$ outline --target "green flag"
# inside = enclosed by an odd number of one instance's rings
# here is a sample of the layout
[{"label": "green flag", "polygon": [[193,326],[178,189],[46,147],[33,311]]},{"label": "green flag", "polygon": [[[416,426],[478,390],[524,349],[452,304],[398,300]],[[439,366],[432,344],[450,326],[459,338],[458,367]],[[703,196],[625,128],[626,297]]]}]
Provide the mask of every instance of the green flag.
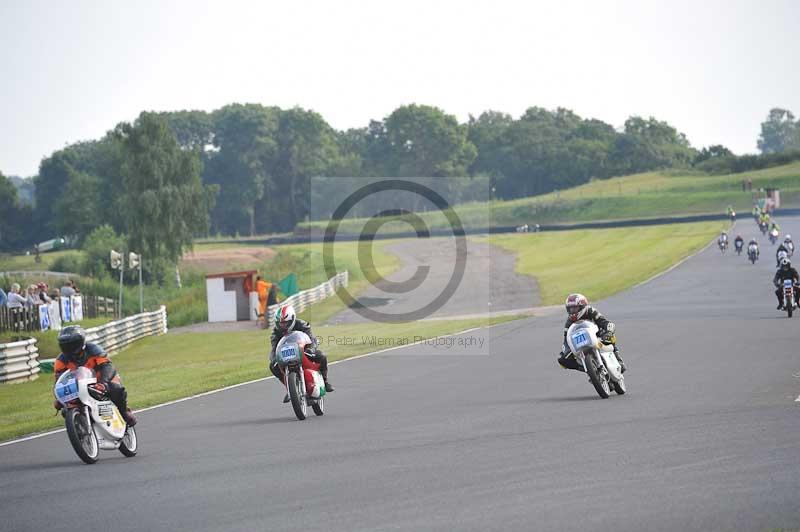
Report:
[{"label": "green flag", "polygon": [[291,273],[283,279],[278,282],[278,286],[285,297],[289,297],[293,295],[298,292],[298,288],[296,275],[293,273]]}]

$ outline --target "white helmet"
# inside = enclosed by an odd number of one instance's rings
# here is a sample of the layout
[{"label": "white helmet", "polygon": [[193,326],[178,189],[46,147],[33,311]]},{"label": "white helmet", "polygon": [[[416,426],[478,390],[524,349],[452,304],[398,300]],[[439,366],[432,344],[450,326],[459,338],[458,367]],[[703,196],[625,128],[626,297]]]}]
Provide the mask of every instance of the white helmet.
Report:
[{"label": "white helmet", "polygon": [[791,235],[790,234],[786,234],[784,239],[785,243],[787,241],[791,241],[792,239]]},{"label": "white helmet", "polygon": [[284,305],[276,311],[274,319],[276,328],[284,332],[289,331],[292,329],[296,321],[296,312],[292,305]]}]

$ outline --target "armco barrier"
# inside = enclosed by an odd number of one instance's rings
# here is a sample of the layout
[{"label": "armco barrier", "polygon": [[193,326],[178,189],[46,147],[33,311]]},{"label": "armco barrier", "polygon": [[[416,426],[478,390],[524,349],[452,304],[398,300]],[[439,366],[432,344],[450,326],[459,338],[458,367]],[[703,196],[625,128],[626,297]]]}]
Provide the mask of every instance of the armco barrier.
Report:
[{"label": "armco barrier", "polygon": [[282,302],[268,307],[267,312],[267,318],[271,317],[281,305],[292,304],[297,312],[301,312],[310,305],[320,301],[329,297],[335,293],[338,288],[347,286],[349,277],[347,270],[337,274],[327,281],[315,287],[301,291],[291,296]]},{"label": "armco barrier", "polygon": [[[159,310],[135,315],[100,326],[87,329],[87,341],[96,343],[102,347],[108,354],[112,354],[135,341],[144,337],[163,334],[167,332],[167,318],[166,309],[163,305]],[[40,371],[40,363],[47,368],[52,368],[53,359],[38,361],[38,351],[35,338],[7,344],[0,344],[0,383],[9,382],[19,382],[35,379]]]},{"label": "armco barrier", "polygon": [[100,326],[87,329],[87,341],[97,343],[109,354],[114,353],[138,339],[148,336],[163,334],[167,332],[167,321],[166,308],[162,305],[158,311],[148,312],[132,316]]},{"label": "armco barrier", "polygon": [[31,338],[26,340],[5,344],[0,344],[0,383],[6,383],[22,382],[36,379],[40,370],[38,358],[38,349],[36,345],[36,340]]}]

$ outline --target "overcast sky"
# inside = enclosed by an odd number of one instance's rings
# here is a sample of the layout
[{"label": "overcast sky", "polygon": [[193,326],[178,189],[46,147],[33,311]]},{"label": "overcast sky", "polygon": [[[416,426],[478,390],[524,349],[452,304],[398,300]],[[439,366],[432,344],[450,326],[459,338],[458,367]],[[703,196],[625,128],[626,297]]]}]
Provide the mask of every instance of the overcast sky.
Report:
[{"label": "overcast sky", "polygon": [[420,103],[438,106],[462,120],[491,108],[518,116],[529,106],[561,107],[620,126],[630,114],[652,115],[677,127],[697,147],[721,142],[738,153],[755,152],[760,123],[772,106],[787,107],[800,115],[800,2],[791,0],[716,1],[499,1],[284,1],[60,1],[0,0],[0,169],[5,175],[35,175],[40,160],[70,142],[98,138],[121,121],[131,121],[143,110],[214,109],[231,102],[253,102],[284,107],[299,106],[320,112],[335,129],[358,127],[384,117],[401,104]]}]

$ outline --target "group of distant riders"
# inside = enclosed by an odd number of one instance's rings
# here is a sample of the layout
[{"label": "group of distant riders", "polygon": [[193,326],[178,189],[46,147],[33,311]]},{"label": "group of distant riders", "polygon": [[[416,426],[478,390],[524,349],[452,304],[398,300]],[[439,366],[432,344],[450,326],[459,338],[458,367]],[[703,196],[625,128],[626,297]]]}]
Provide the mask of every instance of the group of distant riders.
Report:
[{"label": "group of distant riders", "polygon": [[[794,244],[790,234],[786,234],[776,250],[776,266],[777,270],[773,279],[773,283],[776,288],[775,292],[778,303],[777,310],[785,310],[784,293],[782,288],[784,280],[792,280],[794,284],[795,296],[795,301],[800,300],[800,278],[797,271],[792,265],[790,260],[794,252]],[[752,212],[754,219],[763,233],[771,235],[770,241],[776,242],[781,230],[779,224],[772,218],[768,212],[762,210],[756,204]],[[758,242],[752,237],[748,244],[748,257],[755,262],[759,256]],[[716,241],[721,253],[725,252],[728,246],[728,234],[723,230]],[[740,254],[744,246],[744,240],[739,233],[734,240],[735,251]],[[732,207],[728,207],[728,215],[732,213]],[[736,219],[734,214],[732,219]]]}]

